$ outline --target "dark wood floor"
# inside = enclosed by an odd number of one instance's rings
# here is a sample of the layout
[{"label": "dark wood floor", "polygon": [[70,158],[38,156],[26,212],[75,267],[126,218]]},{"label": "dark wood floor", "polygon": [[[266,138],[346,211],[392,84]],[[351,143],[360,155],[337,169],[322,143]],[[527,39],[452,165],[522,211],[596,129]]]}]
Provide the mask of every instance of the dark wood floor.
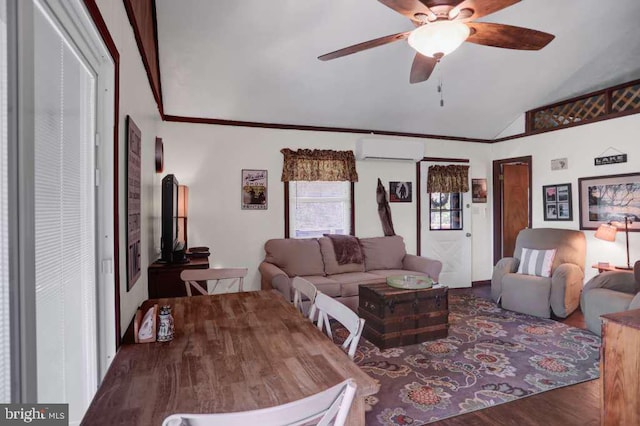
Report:
[{"label": "dark wood floor", "polygon": [[[492,426],[553,426],[557,425],[567,426],[574,425],[587,426],[600,424],[600,380],[594,380],[579,384],[545,392],[493,407],[439,421],[432,424],[440,426],[479,426],[483,425]],[[479,297],[490,298],[490,286],[484,285],[468,289],[451,289],[450,293],[470,293]],[[586,329],[582,312],[579,309],[566,319],[555,319],[568,325]]]}]

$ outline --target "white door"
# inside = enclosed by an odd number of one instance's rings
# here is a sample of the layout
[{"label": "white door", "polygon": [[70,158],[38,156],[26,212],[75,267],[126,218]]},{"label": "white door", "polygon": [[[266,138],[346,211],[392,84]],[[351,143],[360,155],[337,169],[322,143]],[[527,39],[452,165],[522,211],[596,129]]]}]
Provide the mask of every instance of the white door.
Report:
[{"label": "white door", "polygon": [[442,261],[443,267],[439,280],[440,283],[452,288],[471,286],[472,257],[471,210],[471,192],[463,193],[461,197],[456,194],[444,194],[432,197],[426,193],[428,169],[429,165],[449,165],[445,162],[430,162],[424,161],[420,163],[421,185],[421,255]]},{"label": "white door", "polygon": [[[33,6],[34,180],[35,297],[37,398],[38,403],[69,403],[69,425],[79,424],[97,389],[99,372],[98,353],[105,355],[111,348],[99,341],[99,333],[108,333],[111,342],[116,331],[98,318],[99,308],[104,309],[100,316],[106,320],[113,318],[113,303],[98,306],[105,294],[103,287],[113,289],[113,274],[108,273],[109,256],[102,245],[113,244],[113,235],[104,228],[113,221],[109,217],[112,208],[102,202],[106,193],[110,194],[111,169],[103,167],[113,156],[108,156],[110,132],[100,141],[99,133],[105,128],[113,128],[113,106],[109,104],[110,80],[104,76],[110,62],[104,58],[108,55],[80,0],[33,0]],[[103,259],[105,272],[99,273],[99,259]],[[96,203],[104,210],[96,212]]]}]

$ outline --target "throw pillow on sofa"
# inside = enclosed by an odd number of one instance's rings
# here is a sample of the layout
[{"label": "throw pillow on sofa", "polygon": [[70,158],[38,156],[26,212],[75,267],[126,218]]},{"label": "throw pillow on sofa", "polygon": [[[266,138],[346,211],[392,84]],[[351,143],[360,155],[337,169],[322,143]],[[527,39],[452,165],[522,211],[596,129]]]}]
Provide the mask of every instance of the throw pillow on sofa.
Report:
[{"label": "throw pillow on sofa", "polygon": [[329,275],[339,274],[353,272],[364,272],[365,269],[364,262],[360,263],[350,263],[342,265],[338,264],[333,244],[331,240],[327,237],[323,237],[318,240],[324,263],[325,273]]}]

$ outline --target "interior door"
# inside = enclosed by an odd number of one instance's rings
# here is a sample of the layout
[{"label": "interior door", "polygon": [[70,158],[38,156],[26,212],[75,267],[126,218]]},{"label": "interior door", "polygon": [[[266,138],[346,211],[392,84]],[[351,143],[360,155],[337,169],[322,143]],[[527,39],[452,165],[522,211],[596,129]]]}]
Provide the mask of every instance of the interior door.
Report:
[{"label": "interior door", "polygon": [[422,161],[420,165],[420,174],[422,193],[420,198],[421,206],[421,255],[442,261],[443,267],[439,282],[451,288],[464,287],[470,287],[472,276],[472,243],[470,207],[471,199],[471,192],[464,193],[459,201],[462,223],[462,228],[453,230],[431,230],[431,224],[432,216],[437,216],[437,213],[432,213],[430,209],[431,205],[431,196],[425,192],[429,165],[446,165],[450,163]]},{"label": "interior door", "polygon": [[517,164],[506,164],[502,165],[503,186],[503,216],[503,246],[502,257],[511,257],[514,253],[516,237],[521,230],[529,227],[529,165],[519,163]]}]

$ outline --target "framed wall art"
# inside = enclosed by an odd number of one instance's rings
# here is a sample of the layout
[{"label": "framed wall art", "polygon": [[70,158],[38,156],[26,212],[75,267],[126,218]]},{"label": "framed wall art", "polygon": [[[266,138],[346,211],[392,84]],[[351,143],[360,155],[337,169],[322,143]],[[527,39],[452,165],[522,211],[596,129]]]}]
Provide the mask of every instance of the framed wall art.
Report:
[{"label": "framed wall art", "polygon": [[412,202],[412,182],[403,182],[389,181],[389,202]]},{"label": "framed wall art", "polygon": [[572,192],[570,183],[564,183],[566,184],[549,185],[543,186],[543,195],[544,217],[544,221],[569,221],[573,220],[572,209]]},{"label": "framed wall art", "polygon": [[126,170],[127,188],[127,201],[126,205],[127,213],[127,252],[126,256],[127,272],[127,291],[130,291],[141,275],[141,160],[141,131],[136,125],[131,117],[127,116],[126,122],[127,148],[127,166]]},{"label": "framed wall art", "polygon": [[246,169],[242,169],[242,173],[241,208],[244,210],[267,210],[267,186],[268,182],[267,177],[267,170]]},{"label": "framed wall art", "polygon": [[580,229],[587,230],[596,230],[599,225],[613,221],[624,222],[624,217],[629,217],[634,221],[629,226],[629,231],[640,231],[640,173],[623,174],[578,178],[579,195]]},{"label": "framed wall art", "polygon": [[472,203],[487,203],[487,178],[472,178]]}]

